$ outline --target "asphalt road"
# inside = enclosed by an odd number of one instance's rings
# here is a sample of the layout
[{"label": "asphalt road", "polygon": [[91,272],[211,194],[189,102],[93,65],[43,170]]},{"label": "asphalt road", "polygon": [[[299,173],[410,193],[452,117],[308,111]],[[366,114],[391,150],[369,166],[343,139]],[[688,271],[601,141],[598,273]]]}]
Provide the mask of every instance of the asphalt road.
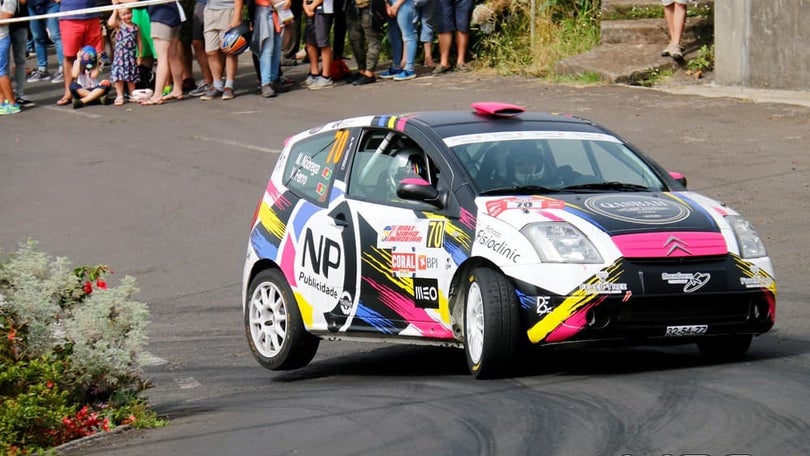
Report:
[{"label": "asphalt road", "polygon": [[[41,106],[0,120],[0,246],[6,254],[29,237],[39,241],[42,250],[80,264],[108,263],[115,271],[111,283],[126,275],[135,276],[142,291],[135,297],[151,306],[151,363],[143,373],[156,385],[146,393],[157,411],[170,419],[167,428],[126,431],[69,451],[74,455],[370,454],[629,455],[699,454],[806,455],[810,450],[810,288],[808,282],[810,207],[810,107],[683,95],[619,86],[557,86],[520,78],[502,78],[469,73],[318,91],[299,89],[270,100],[257,96],[253,76],[243,70],[237,84],[237,98],[229,102],[189,100],[159,106],[89,107],[79,110],[54,106],[60,88],[42,82],[26,90]],[[729,203],[753,221],[774,259],[779,289],[776,329],[756,340],[745,362],[715,365],[704,362],[695,347],[599,349],[545,353],[529,359],[525,369],[512,379],[478,382],[469,377],[461,350],[326,341],[310,366],[284,374],[263,370],[250,356],[241,323],[239,283],[251,217],[284,138],[291,134],[323,122],[352,115],[450,108],[468,109],[471,101],[499,100],[551,112],[569,113],[591,118],[624,135],[671,170],[686,173],[691,188]],[[288,73],[301,81],[303,66]]]}]

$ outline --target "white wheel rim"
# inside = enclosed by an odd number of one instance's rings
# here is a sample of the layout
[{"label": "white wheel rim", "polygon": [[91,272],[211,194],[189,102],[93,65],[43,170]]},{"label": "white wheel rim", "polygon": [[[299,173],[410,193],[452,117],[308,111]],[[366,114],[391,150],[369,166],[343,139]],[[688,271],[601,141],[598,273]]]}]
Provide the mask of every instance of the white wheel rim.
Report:
[{"label": "white wheel rim", "polygon": [[257,287],[251,298],[248,310],[249,314],[249,323],[251,338],[256,349],[262,356],[270,358],[278,355],[283,346],[287,336],[287,310],[282,293],[276,285],[270,282],[264,282]]},{"label": "white wheel rim", "polygon": [[473,364],[478,364],[481,360],[484,342],[484,317],[483,300],[480,288],[477,282],[472,282],[469,287],[466,303],[466,322],[465,343],[470,357]]}]

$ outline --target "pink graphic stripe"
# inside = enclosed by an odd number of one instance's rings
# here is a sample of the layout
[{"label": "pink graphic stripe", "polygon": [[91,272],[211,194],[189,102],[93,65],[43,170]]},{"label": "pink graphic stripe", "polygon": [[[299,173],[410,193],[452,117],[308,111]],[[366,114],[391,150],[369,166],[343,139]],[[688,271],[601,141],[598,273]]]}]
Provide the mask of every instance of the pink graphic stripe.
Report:
[{"label": "pink graphic stripe", "polygon": [[728,253],[728,249],[725,240],[719,232],[657,232],[653,233],[630,234],[613,236],[613,241],[625,258],[655,258],[724,255]]},{"label": "pink graphic stripe", "polygon": [[431,321],[431,319],[424,309],[416,308],[412,299],[397,292],[390,288],[371,279],[366,278],[363,280],[378,291],[381,302],[392,309],[406,321],[413,326],[423,335],[427,337],[436,338],[449,339],[453,338],[452,332],[440,324]]}]

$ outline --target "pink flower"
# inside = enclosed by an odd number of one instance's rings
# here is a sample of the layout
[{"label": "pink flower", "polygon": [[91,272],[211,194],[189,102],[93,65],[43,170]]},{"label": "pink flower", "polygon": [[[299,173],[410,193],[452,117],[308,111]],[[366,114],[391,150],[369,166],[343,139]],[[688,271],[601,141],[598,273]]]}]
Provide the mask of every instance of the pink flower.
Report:
[{"label": "pink flower", "polygon": [[107,289],[107,285],[105,281],[101,279],[97,279],[96,282],[96,287],[99,289]]},{"label": "pink flower", "polygon": [[92,285],[93,284],[89,281],[86,281],[83,286],[83,290],[85,294],[91,294],[93,290]]}]

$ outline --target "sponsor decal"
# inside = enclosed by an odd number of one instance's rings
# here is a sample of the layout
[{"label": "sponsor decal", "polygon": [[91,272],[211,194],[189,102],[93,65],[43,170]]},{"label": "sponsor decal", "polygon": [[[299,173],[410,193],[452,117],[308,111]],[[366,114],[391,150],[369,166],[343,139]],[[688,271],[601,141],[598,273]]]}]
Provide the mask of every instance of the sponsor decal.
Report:
[{"label": "sponsor decal", "polygon": [[304,238],[302,261],[301,266],[305,267],[310,263],[310,269],[316,274],[322,275],[327,279],[329,276],[329,272],[340,267],[342,259],[342,250],[339,243],[322,235],[319,238],[317,246],[311,229],[307,228]]},{"label": "sponsor decal", "polygon": [[773,279],[767,276],[761,275],[757,275],[753,277],[740,277],[740,283],[747,288],[766,288],[770,287],[773,283]]},{"label": "sponsor decal", "polygon": [[351,310],[353,305],[352,297],[350,293],[345,290],[341,295],[339,301],[339,308],[342,313],[347,316],[350,315]]},{"label": "sponsor decal", "polygon": [[389,225],[384,228],[380,235],[380,243],[405,243],[420,244],[423,242],[424,238],[417,226],[413,225]]},{"label": "sponsor decal", "polygon": [[505,240],[501,239],[501,233],[488,225],[476,233],[476,243],[513,262],[513,263],[517,263],[521,255],[518,251],[509,245]]},{"label": "sponsor decal", "polygon": [[666,199],[640,195],[601,195],[588,198],[585,202],[585,206],[596,213],[612,219],[626,222],[655,225],[659,225],[675,223],[685,219],[690,215],[690,208],[680,203]]},{"label": "sponsor decal", "polygon": [[683,291],[686,293],[690,293],[696,291],[706,285],[711,280],[711,274],[698,272],[692,273],[661,273],[661,279],[672,285],[677,285],[684,284]]},{"label": "sponsor decal", "polygon": [[417,269],[420,271],[439,269],[439,259],[435,257],[430,256],[423,254],[419,254],[417,257]]},{"label": "sponsor decal", "polygon": [[580,291],[591,294],[621,294],[628,291],[626,283],[608,282],[609,275],[607,271],[601,271],[596,274],[596,281],[587,283],[580,284],[579,289]]},{"label": "sponsor decal", "polygon": [[316,277],[309,275],[303,271],[300,271],[298,278],[298,285],[304,284],[308,286],[321,293],[325,294],[330,297],[334,299],[338,299],[338,290],[324,282],[320,280]]},{"label": "sponsor decal", "polygon": [[506,210],[514,209],[527,210],[554,209],[564,209],[566,205],[564,201],[547,198],[537,197],[510,197],[487,201],[486,204],[487,214],[492,216],[497,217]]},{"label": "sponsor decal", "polygon": [[551,296],[537,296],[535,304],[535,310],[538,316],[544,316],[552,312],[554,308],[551,302]]},{"label": "sponsor decal", "polygon": [[328,167],[324,167],[322,172],[321,175],[323,178],[328,179],[330,178],[332,173],[332,169]]},{"label": "sponsor decal", "polygon": [[437,279],[421,278],[413,278],[414,292],[414,300],[416,308],[439,308],[439,296],[438,283]]},{"label": "sponsor decal", "polygon": [[399,277],[412,277],[417,268],[417,257],[415,253],[411,252],[399,252],[393,251],[391,254],[391,269],[394,276]]}]

